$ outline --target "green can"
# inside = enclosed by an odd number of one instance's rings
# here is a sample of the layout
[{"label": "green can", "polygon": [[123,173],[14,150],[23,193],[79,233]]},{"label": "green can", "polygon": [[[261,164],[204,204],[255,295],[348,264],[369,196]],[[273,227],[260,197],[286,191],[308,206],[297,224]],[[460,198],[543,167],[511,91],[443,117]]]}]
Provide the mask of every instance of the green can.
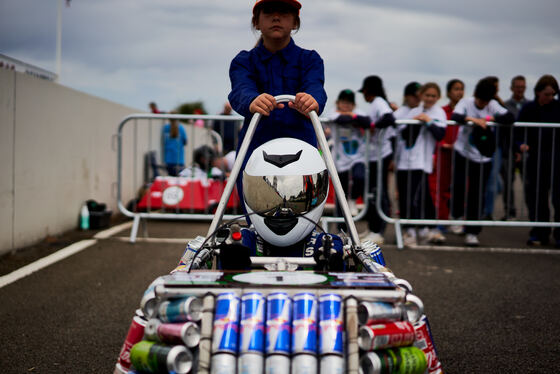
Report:
[{"label": "green can", "polygon": [[174,372],[178,374],[185,374],[191,371],[193,361],[193,357],[190,351],[185,347],[180,345],[174,346],[169,346],[147,341],[141,341],[132,347],[130,353],[130,360],[135,369],[151,373],[165,373]]},{"label": "green can", "polygon": [[410,345],[410,347],[404,347],[381,350],[365,353],[360,360],[360,365],[364,374],[423,374],[427,367],[426,355],[419,349]]}]

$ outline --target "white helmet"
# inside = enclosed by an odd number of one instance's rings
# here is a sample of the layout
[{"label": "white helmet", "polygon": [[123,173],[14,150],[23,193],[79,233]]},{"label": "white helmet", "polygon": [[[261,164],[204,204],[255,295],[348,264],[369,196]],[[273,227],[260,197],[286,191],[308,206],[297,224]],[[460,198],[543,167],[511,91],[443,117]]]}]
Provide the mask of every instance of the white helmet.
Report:
[{"label": "white helmet", "polygon": [[309,144],[300,140],[291,138],[278,138],[265,143],[254,150],[246,165],[243,175],[243,194],[245,206],[248,213],[253,213],[250,218],[258,234],[267,242],[276,246],[283,247],[289,246],[302,240],[312,231],[322,214],[328,192],[329,182],[328,174],[325,163],[318,150]]}]

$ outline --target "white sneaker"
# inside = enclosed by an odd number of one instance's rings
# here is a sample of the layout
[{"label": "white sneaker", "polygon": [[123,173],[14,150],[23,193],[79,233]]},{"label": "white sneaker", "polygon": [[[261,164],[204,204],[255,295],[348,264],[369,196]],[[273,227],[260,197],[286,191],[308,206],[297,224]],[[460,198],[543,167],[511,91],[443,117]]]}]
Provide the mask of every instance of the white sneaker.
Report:
[{"label": "white sneaker", "polygon": [[404,246],[409,247],[415,247],[417,246],[417,242],[416,233],[413,229],[408,229],[403,235],[403,242]]},{"label": "white sneaker", "polygon": [[358,215],[358,208],[356,202],[356,200],[350,199],[348,200],[348,204],[350,211],[351,215],[354,216]]},{"label": "white sneaker", "polygon": [[436,244],[441,244],[445,242],[446,240],[445,236],[443,235],[439,229],[435,228],[433,228],[430,232],[429,242]]},{"label": "white sneaker", "polygon": [[468,246],[479,246],[480,243],[478,239],[477,235],[471,234],[466,234],[465,240],[465,244]]},{"label": "white sneaker", "polygon": [[449,231],[456,235],[462,235],[464,234],[464,230],[463,226],[459,225],[452,225],[450,226],[449,227]]},{"label": "white sneaker", "polygon": [[360,238],[362,242],[368,241],[368,240],[379,245],[385,244],[384,243],[384,238],[381,234],[373,232],[369,232],[367,235],[362,238]]},{"label": "white sneaker", "polygon": [[427,243],[430,239],[430,232],[428,228],[427,227],[423,227],[423,228],[419,230],[418,235],[419,239],[421,243]]}]

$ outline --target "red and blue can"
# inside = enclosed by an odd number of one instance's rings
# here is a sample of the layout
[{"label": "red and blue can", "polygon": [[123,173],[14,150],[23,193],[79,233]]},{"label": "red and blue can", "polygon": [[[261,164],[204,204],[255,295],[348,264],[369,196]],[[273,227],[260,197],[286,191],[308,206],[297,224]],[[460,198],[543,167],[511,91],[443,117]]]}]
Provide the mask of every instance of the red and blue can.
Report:
[{"label": "red and blue can", "polygon": [[428,373],[431,374],[442,373],[442,367],[438,357],[436,347],[434,343],[429,322],[426,316],[422,315],[419,321],[414,324],[414,328],[416,336],[416,339],[413,345],[421,350],[422,350],[425,355],[427,361]]},{"label": "red and blue can", "polygon": [[262,373],[264,369],[265,328],[264,330],[264,324],[266,300],[261,292],[251,292],[243,295],[241,299],[240,333],[239,338],[239,345],[238,374]]},{"label": "red and blue can", "polygon": [[343,338],[344,331],[343,308],[343,301],[341,296],[336,294],[323,294],[319,300],[319,333],[320,337],[319,342],[319,355],[330,354],[344,355]]},{"label": "red and blue can", "polygon": [[276,292],[268,295],[267,299],[266,328],[266,354],[273,354],[278,353],[288,355],[291,353],[291,325],[292,309],[291,300],[286,292]]},{"label": "red and blue can", "polygon": [[359,330],[358,344],[361,349],[368,352],[380,349],[395,347],[399,347],[412,345],[415,340],[415,331],[413,325],[407,321],[402,321],[400,322],[390,322],[382,324],[368,325],[361,326]]},{"label": "red and blue can", "polygon": [[317,301],[315,295],[311,293],[297,293],[293,299],[293,311],[292,334],[292,354],[305,353],[317,354]]},{"label": "red and blue can", "polygon": [[226,292],[218,295],[215,304],[215,312],[213,328],[212,345],[212,353],[228,353],[237,354],[238,350],[239,316],[240,299],[234,292]]}]

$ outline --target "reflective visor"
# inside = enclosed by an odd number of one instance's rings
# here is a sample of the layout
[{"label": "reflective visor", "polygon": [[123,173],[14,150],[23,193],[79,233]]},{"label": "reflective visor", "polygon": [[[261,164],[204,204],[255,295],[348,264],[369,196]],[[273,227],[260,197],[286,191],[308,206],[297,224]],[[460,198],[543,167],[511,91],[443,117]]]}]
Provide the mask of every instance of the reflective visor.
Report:
[{"label": "reflective visor", "polygon": [[320,172],[309,175],[252,176],[244,172],[243,177],[243,194],[245,202],[253,211],[263,216],[274,216],[299,215],[307,213],[323,203],[327,196],[329,182],[327,169]]}]

